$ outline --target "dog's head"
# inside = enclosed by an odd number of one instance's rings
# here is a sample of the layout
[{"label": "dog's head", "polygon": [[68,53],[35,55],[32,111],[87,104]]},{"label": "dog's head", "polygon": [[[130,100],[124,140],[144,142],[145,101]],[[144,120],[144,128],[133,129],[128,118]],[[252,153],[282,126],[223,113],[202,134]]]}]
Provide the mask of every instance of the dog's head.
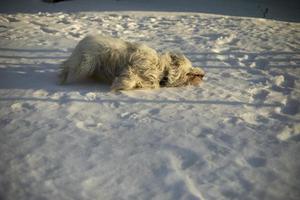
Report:
[{"label": "dog's head", "polygon": [[184,55],[179,53],[168,52],[163,55],[162,56],[162,60],[164,60],[165,70],[160,82],[160,85],[164,87],[178,87],[182,86],[191,85],[198,86],[202,81],[205,73],[204,72],[201,68],[197,67],[192,67],[191,63]]}]

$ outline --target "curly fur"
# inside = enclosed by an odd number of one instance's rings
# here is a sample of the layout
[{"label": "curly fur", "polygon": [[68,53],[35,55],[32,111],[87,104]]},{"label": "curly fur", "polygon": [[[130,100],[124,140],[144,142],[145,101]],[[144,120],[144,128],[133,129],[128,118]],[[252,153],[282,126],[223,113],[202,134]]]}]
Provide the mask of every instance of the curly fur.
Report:
[{"label": "curly fur", "polygon": [[204,74],[202,69],[192,67],[191,62],[183,55],[179,53],[167,52],[160,54],[153,49],[143,44],[126,42],[120,39],[99,35],[95,35],[86,37],[78,43],[71,55],[62,65],[59,77],[62,84],[65,83],[88,77],[95,77],[101,80],[112,84],[112,90],[127,90],[141,88],[177,87],[188,85],[199,85],[202,81]]}]

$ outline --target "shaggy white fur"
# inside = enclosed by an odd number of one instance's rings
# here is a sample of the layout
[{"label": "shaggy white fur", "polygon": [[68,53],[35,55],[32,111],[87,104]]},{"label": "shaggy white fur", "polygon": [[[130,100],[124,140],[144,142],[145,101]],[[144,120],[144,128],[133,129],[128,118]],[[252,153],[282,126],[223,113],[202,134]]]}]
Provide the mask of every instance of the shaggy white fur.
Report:
[{"label": "shaggy white fur", "polygon": [[99,35],[94,35],[92,36],[88,36],[81,40],[67,60],[63,62],[60,74],[60,82],[64,83],[88,77],[95,77],[101,80],[112,84],[112,90],[127,90],[141,88],[175,87],[189,85],[199,85],[202,81],[205,72],[201,69],[192,67],[191,62],[183,55],[179,53],[167,52],[160,54],[153,49],[143,44],[126,42],[120,39]]}]

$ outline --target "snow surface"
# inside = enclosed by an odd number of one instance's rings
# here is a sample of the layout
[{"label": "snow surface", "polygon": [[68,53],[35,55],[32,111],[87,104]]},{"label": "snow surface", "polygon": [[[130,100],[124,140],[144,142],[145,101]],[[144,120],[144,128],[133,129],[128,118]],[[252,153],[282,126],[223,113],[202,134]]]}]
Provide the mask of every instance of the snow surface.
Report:
[{"label": "snow surface", "polygon": [[13,13],[20,12],[24,13],[51,12],[66,12],[99,11],[152,11],[185,12],[196,12],[237,16],[255,17],[273,19],[287,21],[300,22],[300,5],[299,0],[65,0],[54,4],[50,3],[46,4],[41,0],[1,0],[0,13]]},{"label": "snow surface", "polygon": [[[0,14],[0,168],[0,199],[9,200],[72,199],[171,199],[246,199],[298,200],[300,196],[300,113],[300,24],[255,18],[235,17],[187,12],[124,12],[53,12]],[[200,87],[169,88],[123,92],[119,94],[110,92],[109,86],[88,80],[80,83],[61,86],[56,83],[59,64],[68,57],[78,41],[89,33],[97,33],[115,36],[131,41],[143,42],[160,51],[168,49],[182,51],[197,66],[201,66],[207,74],[204,84]],[[63,5],[76,5],[76,1],[65,1]]]}]

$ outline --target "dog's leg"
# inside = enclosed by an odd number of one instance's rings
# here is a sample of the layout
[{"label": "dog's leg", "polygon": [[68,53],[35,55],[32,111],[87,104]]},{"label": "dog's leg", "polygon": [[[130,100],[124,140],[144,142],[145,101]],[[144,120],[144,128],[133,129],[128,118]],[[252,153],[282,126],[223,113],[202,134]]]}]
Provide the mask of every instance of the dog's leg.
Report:
[{"label": "dog's leg", "polygon": [[68,72],[65,70],[63,68],[59,75],[59,84],[65,84],[67,82]]},{"label": "dog's leg", "polygon": [[136,82],[130,79],[130,77],[121,76],[116,78],[115,79],[111,87],[112,92],[113,91],[126,90],[130,90],[136,88]]},{"label": "dog's leg", "polygon": [[67,61],[66,61],[64,62],[63,62],[60,68],[59,77],[59,84],[64,84],[66,83],[68,78],[69,68],[67,64]]},{"label": "dog's leg", "polygon": [[113,91],[125,90],[129,90],[137,88],[137,76],[129,69],[127,69],[123,71],[119,77],[116,77],[112,84],[111,89]]},{"label": "dog's leg", "polygon": [[114,81],[111,88],[113,92],[114,91],[124,90],[139,89],[155,89],[160,88],[159,82],[155,83],[148,82],[142,81],[139,78],[131,76],[118,76]]},{"label": "dog's leg", "polygon": [[79,80],[82,79],[90,77],[93,73],[97,65],[97,60],[95,55],[83,54],[77,53],[79,52],[73,51],[76,52],[72,54],[69,59],[62,64],[61,70],[59,75],[60,83],[63,84],[69,81]]},{"label": "dog's leg", "polygon": [[97,61],[96,56],[98,55],[84,54],[83,54],[81,58],[81,60],[79,66],[76,66],[78,67],[73,70],[75,70],[76,78],[80,79],[90,77],[94,72],[97,65]]}]

